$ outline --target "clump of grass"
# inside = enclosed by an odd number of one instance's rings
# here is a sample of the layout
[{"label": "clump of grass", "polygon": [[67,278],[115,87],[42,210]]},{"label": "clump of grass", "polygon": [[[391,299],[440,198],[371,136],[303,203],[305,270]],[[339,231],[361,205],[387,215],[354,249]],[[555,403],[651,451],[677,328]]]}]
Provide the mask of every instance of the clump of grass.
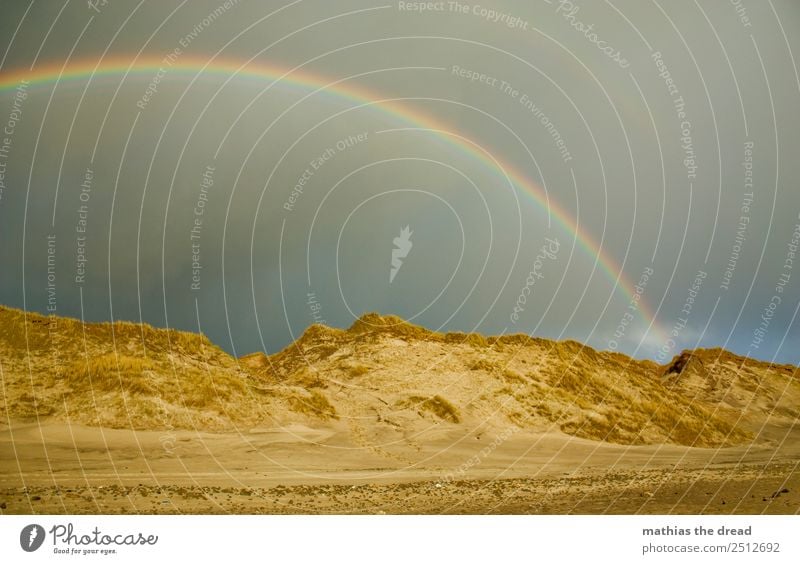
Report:
[{"label": "clump of grass", "polygon": [[235,397],[243,395],[246,390],[246,385],[241,377],[224,372],[206,373],[200,372],[179,379],[183,402],[189,407],[202,408],[219,408],[222,403],[230,401]]},{"label": "clump of grass", "polygon": [[449,332],[444,335],[444,342],[452,344],[469,344],[475,347],[479,347],[483,348],[488,347],[489,344],[485,336],[475,333]]},{"label": "clump of grass", "polygon": [[400,338],[407,340],[441,340],[441,335],[437,333],[416,325],[409,323],[401,318],[393,315],[380,315],[376,313],[366,313],[353,323],[353,325],[348,329],[348,333],[372,336],[380,334],[385,334]]},{"label": "clump of grass", "polygon": [[335,408],[322,393],[315,389],[307,395],[297,395],[289,397],[289,402],[292,410],[298,413],[309,415],[325,420],[338,418]]},{"label": "clump of grass", "polygon": [[642,406],[651,414],[652,422],[668,431],[670,440],[679,444],[698,446],[717,446],[725,442],[734,443],[747,439],[749,435],[718,417],[714,417],[707,409],[698,405],[689,404],[681,406],[672,402],[660,401],[645,401]]},{"label": "clump of grass", "polygon": [[224,411],[223,405],[227,402],[240,403],[245,400],[247,389],[246,381],[237,372],[190,365],[176,366],[160,363],[152,359],[109,353],[73,363],[61,371],[61,378],[72,390],[69,395],[84,394],[90,391],[96,394],[126,394],[130,397],[156,398],[171,405],[202,409],[210,409],[220,412]]},{"label": "clump of grass", "polygon": [[300,340],[303,342],[308,342],[312,343],[327,340],[334,340],[344,334],[344,332],[338,329],[328,327],[324,325],[315,323],[309,326],[302,335]]},{"label": "clump of grass", "polygon": [[343,366],[343,367],[351,377],[357,377],[362,376],[370,372],[370,368],[365,365],[357,364],[348,364]]},{"label": "clump of grass", "polygon": [[509,383],[521,385],[522,384],[527,384],[525,377],[518,372],[512,369],[503,369],[502,376],[505,381]]},{"label": "clump of grass", "polygon": [[498,367],[495,363],[482,358],[475,361],[470,365],[470,369],[475,371],[482,370],[490,373],[496,371]]},{"label": "clump of grass", "polygon": [[107,392],[118,391],[122,388],[135,393],[151,393],[155,392],[147,372],[157,369],[157,364],[149,359],[110,353],[75,362],[62,371],[62,377],[67,384],[76,389],[88,389],[90,385],[93,390],[100,392]]},{"label": "clump of grass", "polygon": [[294,383],[307,389],[316,388],[323,388],[327,387],[325,382],[322,379],[318,371],[305,367],[291,375],[290,380]]},{"label": "clump of grass", "polygon": [[534,344],[542,344],[544,340],[524,334],[512,334],[508,335],[489,337],[486,343],[495,345],[498,344],[502,345],[523,346],[528,346]]},{"label": "clump of grass", "polygon": [[0,404],[0,412],[7,416],[12,416],[16,418],[27,419],[39,416],[44,416],[51,415],[54,411],[53,407],[47,403],[40,397],[35,397],[31,392],[24,392],[10,403]]},{"label": "clump of grass", "polygon": [[449,401],[439,395],[434,396],[429,398],[418,396],[411,396],[399,402],[400,407],[414,408],[431,413],[441,419],[454,423],[461,423],[459,410]]},{"label": "clump of grass", "polygon": [[587,386],[587,380],[584,375],[580,375],[570,370],[568,370],[561,373],[560,377],[557,381],[557,386],[563,390],[580,394]]}]

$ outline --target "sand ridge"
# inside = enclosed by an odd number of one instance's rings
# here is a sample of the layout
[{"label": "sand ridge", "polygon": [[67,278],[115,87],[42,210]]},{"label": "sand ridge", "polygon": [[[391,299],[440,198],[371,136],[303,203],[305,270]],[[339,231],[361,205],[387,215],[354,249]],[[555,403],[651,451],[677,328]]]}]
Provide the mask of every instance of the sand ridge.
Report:
[{"label": "sand ridge", "polygon": [[796,367],[770,365],[718,349],[685,351],[665,366],[592,349],[572,341],[557,342],[520,335],[490,337],[474,334],[432,332],[392,316],[366,314],[345,330],[315,325],[280,353],[231,357],[203,336],[129,323],[88,324],[0,307],[0,350],[3,369],[0,440],[0,511],[17,513],[166,512],[368,513],[379,512],[675,512],[797,512],[799,504],[795,493],[800,446],[797,429],[800,401]]}]

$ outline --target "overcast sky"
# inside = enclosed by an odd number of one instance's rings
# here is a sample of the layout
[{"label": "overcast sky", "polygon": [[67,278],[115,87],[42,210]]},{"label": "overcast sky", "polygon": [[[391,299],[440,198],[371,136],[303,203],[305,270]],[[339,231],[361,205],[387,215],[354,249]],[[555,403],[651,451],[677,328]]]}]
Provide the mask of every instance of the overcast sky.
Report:
[{"label": "overcast sky", "polygon": [[800,236],[798,76],[800,7],[796,2],[504,1],[430,3],[423,12],[414,3],[365,0],[135,2],[1,2],[0,135],[0,304],[92,320],[125,319],[203,332],[230,352],[278,351],[316,320],[344,328],[366,310],[396,314],[433,329],[528,334],[577,341],[665,362],[685,348],[720,346],[761,359],[798,363],[800,266],[792,251]]}]

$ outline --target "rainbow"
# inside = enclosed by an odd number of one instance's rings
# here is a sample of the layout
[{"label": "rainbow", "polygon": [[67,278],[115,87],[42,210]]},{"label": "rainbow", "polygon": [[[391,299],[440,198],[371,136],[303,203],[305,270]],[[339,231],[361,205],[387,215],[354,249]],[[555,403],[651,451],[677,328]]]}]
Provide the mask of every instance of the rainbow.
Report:
[{"label": "rainbow", "polygon": [[391,117],[411,126],[407,129],[427,130],[493,171],[506,177],[538,206],[547,212],[561,227],[574,236],[579,247],[594,260],[608,279],[631,301],[637,301],[639,313],[648,326],[648,330],[661,337],[663,333],[656,321],[654,314],[644,300],[636,300],[635,284],[627,277],[619,263],[585,230],[581,228],[574,217],[557,202],[549,198],[545,190],[520,170],[499,158],[486,155],[464,136],[447,134],[453,128],[431,116],[402,104],[402,100],[386,100],[363,87],[343,81],[332,81],[320,75],[297,69],[290,69],[277,66],[219,59],[205,60],[184,55],[171,62],[153,57],[142,57],[132,60],[119,57],[57,64],[53,63],[38,66],[34,69],[16,69],[0,74],[0,92],[11,91],[17,88],[23,80],[33,87],[68,82],[87,82],[99,78],[136,76],[150,80],[163,68],[167,73],[214,75],[284,83],[306,89],[312,89],[360,104],[374,104]]}]

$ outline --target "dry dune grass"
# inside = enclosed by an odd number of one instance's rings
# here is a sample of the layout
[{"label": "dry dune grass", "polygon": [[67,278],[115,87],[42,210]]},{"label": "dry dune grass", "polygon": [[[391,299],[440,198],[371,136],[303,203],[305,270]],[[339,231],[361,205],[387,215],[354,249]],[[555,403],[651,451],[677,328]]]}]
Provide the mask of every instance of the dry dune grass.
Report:
[{"label": "dry dune grass", "polygon": [[90,422],[102,421],[103,425],[113,427],[157,428],[167,426],[194,427],[197,421],[216,420],[212,427],[228,427],[224,420],[233,416],[238,418],[253,408],[253,393],[249,390],[244,375],[221,367],[205,367],[188,364],[177,366],[162,359],[156,360],[152,357],[136,357],[109,353],[81,361],[76,361],[61,370],[59,381],[64,388],[62,396],[66,410],[70,411],[72,420],[84,420],[87,415]]},{"label": "dry dune grass", "polygon": [[318,390],[314,389],[308,392],[291,396],[289,401],[292,410],[298,413],[305,414],[324,421],[332,419],[338,419],[336,410],[323,393]]},{"label": "dry dune grass", "polygon": [[[540,357],[556,361],[541,360],[533,373],[507,369],[502,372],[505,381],[523,408],[525,420],[529,420],[531,412],[559,425],[563,431],[583,437],[627,444],[667,442],[697,446],[710,446],[739,443],[753,437],[750,432],[735,425],[739,414],[730,407],[666,386],[661,376],[662,367],[648,361],[634,361],[616,353],[599,353],[571,342],[549,346],[555,351],[544,353]],[[755,372],[763,371],[765,365],[754,361],[747,361]],[[714,372],[703,374],[704,379],[714,379]],[[782,383],[775,382],[775,388],[788,382],[785,377]]]},{"label": "dry dune grass", "polygon": [[442,420],[457,424],[461,422],[459,410],[450,402],[438,394],[431,397],[425,397],[413,395],[395,403],[398,407],[411,409],[416,411],[429,413]]},{"label": "dry dune grass", "polygon": [[665,367],[613,353],[598,352],[573,341],[554,342],[522,335],[495,337],[458,333],[439,334],[410,324],[395,316],[364,315],[346,331],[312,324],[296,342],[274,355],[255,353],[235,360],[204,336],[132,323],[93,324],[0,308],[0,351],[3,361],[4,393],[0,416],[15,419],[46,417],[114,427],[156,428],[171,427],[222,429],[297,422],[310,425],[327,425],[338,419],[373,417],[376,424],[392,420],[392,432],[403,434],[420,422],[454,425],[560,429],[566,433],[590,439],[627,444],[671,443],[698,446],[729,445],[751,439],[750,429],[768,415],[795,419],[800,413],[800,388],[795,367],[773,367],[719,350],[695,351]]},{"label": "dry dune grass", "polygon": [[259,419],[270,398],[258,386],[250,372],[239,369],[236,361],[201,335],[124,322],[92,324],[65,318],[51,318],[0,307],[0,351],[3,361],[5,392],[1,410],[11,418],[52,417],[111,427],[157,428],[174,427],[194,428],[199,425],[211,428],[228,428],[234,421]]},{"label": "dry dune grass", "polygon": [[699,401],[715,405],[721,409],[734,412],[748,423],[758,423],[767,412],[772,421],[792,424],[800,419],[800,372],[797,367],[786,365],[769,365],[744,359],[721,349],[707,349],[682,353],[662,369],[664,385],[680,395],[693,397]]}]

